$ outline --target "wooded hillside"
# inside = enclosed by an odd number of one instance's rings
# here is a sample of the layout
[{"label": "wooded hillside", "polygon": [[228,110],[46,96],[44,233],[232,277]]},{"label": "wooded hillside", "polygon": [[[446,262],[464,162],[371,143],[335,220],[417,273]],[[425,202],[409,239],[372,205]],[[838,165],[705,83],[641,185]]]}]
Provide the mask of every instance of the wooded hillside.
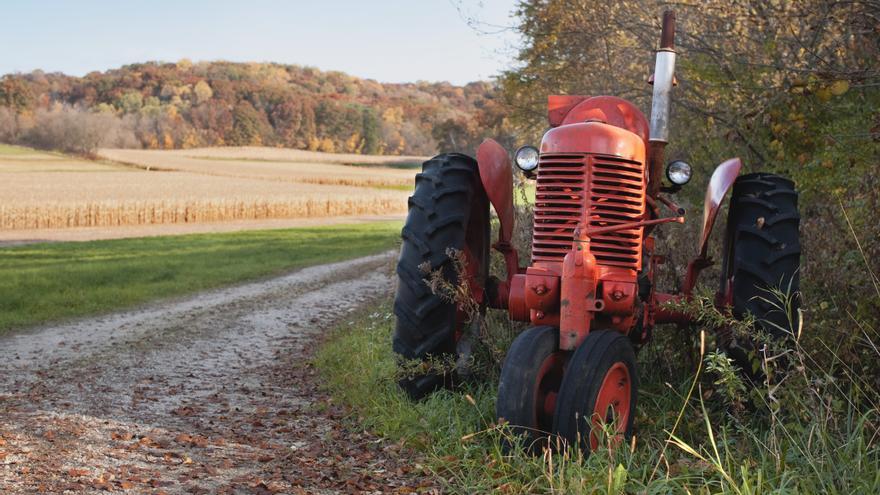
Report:
[{"label": "wooded hillside", "polygon": [[299,66],[263,63],[197,62],[183,60],[177,63],[143,63],[77,77],[39,71],[3,76],[0,80],[0,141],[28,144],[38,147],[88,153],[98,146],[159,148],[163,149],[227,145],[269,145],[330,152],[377,154],[431,154],[440,149],[470,149],[478,138],[500,125],[503,113],[496,102],[496,89],[491,82],[474,82],[460,87],[445,82],[392,84]]}]

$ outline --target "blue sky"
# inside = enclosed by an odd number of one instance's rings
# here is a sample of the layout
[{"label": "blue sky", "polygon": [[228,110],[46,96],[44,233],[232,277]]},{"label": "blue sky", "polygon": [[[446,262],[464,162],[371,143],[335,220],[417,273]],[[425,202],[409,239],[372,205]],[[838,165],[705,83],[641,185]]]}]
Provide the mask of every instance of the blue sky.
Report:
[{"label": "blue sky", "polygon": [[[236,2],[225,0],[132,1],[88,0],[2,0],[0,7],[0,74],[38,69],[81,75],[94,70],[104,70],[130,63],[157,60],[174,62],[182,58],[201,60],[264,61],[307,65],[387,82],[447,80],[458,84],[492,77],[510,62],[518,39],[513,32],[496,28],[511,25],[516,0],[327,0],[309,1],[253,0]],[[466,18],[475,18],[483,23],[478,31],[467,25]]]}]

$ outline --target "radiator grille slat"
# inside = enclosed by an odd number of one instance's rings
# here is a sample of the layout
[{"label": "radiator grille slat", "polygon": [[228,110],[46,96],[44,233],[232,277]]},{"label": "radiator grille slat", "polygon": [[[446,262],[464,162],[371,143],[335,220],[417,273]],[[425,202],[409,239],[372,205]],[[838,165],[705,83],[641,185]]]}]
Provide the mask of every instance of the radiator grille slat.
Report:
[{"label": "radiator grille slat", "polygon": [[[588,221],[591,227],[601,227],[637,221],[645,214],[645,173],[644,164],[617,158],[584,154],[541,154],[537,175],[532,261],[561,261],[570,250],[575,230],[580,221],[581,213],[589,203]],[[642,229],[631,229],[594,236],[591,240],[591,250],[601,265],[639,269],[641,265]]]}]

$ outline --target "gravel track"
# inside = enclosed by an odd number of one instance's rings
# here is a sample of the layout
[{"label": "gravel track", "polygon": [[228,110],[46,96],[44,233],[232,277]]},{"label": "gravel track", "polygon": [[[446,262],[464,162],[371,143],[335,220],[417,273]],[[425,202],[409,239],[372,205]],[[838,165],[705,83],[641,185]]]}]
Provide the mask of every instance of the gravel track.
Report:
[{"label": "gravel track", "polygon": [[0,337],[0,493],[347,493],[432,492],[432,484],[410,466],[408,453],[400,447],[343,427],[343,413],[322,391],[308,360],[323,332],[360,307],[387,293],[392,286],[389,268],[393,252],[344,262],[308,268],[281,277],[219,290],[135,310]]}]

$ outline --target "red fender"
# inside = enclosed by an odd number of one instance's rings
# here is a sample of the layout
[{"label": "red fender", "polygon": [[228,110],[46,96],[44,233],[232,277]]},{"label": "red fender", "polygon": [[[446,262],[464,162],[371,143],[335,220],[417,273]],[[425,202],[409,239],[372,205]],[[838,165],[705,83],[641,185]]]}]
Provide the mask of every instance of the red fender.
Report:
[{"label": "red fender", "polygon": [[699,255],[689,263],[682,290],[685,295],[690,295],[701,270],[711,265],[711,261],[707,257],[708,241],[722,203],[728,191],[734,183],[742,167],[742,161],[738,158],[733,158],[724,162],[717,167],[711,176],[704,200],[704,211],[702,231],[700,236]]},{"label": "red fender", "polygon": [[487,139],[477,148],[477,159],[480,177],[483,187],[498,216],[500,223],[498,241],[493,247],[505,256],[508,283],[499,288],[499,304],[503,307],[507,307],[507,293],[509,289],[509,282],[519,270],[518,261],[518,254],[510,243],[514,226],[513,183],[512,169],[507,151],[498,143],[491,139]]},{"label": "red fender", "polygon": [[703,224],[700,243],[700,257],[705,257],[708,245],[708,240],[712,230],[721,205],[727,192],[732,186],[740,172],[742,165],[740,158],[733,158],[724,162],[717,167],[711,176],[706,193],[704,204],[704,211]]}]

